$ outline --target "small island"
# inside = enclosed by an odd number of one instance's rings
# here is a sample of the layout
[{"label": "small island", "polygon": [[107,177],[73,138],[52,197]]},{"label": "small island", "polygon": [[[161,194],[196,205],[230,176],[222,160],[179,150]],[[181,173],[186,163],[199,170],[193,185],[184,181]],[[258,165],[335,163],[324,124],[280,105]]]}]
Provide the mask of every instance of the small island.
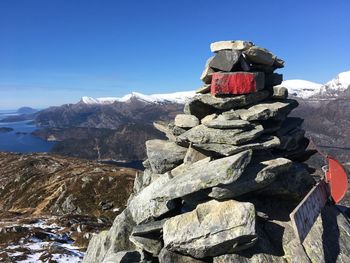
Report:
[{"label": "small island", "polygon": [[5,127],[0,127],[0,133],[5,133],[10,132],[14,130],[13,128]]}]

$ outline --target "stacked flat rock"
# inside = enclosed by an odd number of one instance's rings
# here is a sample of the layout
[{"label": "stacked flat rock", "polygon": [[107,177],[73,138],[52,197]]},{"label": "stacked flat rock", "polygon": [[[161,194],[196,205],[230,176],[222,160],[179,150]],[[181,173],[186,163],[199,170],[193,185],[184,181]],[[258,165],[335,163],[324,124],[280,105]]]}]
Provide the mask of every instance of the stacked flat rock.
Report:
[{"label": "stacked flat rock", "polygon": [[[304,131],[301,127],[303,119],[287,116],[298,105],[297,101],[289,99],[287,89],[278,86],[282,80],[282,75],[274,73],[275,69],[283,67],[284,62],[267,50],[245,41],[222,41],[211,44],[211,50],[216,53],[208,60],[201,78],[206,85],[184,106],[184,114],[180,114],[170,123],[158,122],[153,125],[167,136],[169,140],[150,140],[146,142],[147,159],[144,163],[145,171],[135,178],[134,193],[129,199],[127,207],[115,220],[111,229],[92,238],[83,262],[158,262],[162,263],[209,262],[310,262],[311,252],[314,262],[332,262],[321,258],[325,254],[332,256],[331,252],[324,253],[315,241],[321,239],[322,219],[305,241],[303,248],[292,234],[289,214],[315,183],[303,162],[313,153],[306,149],[309,142],[304,136]],[[345,256],[349,251],[341,251]]]}]

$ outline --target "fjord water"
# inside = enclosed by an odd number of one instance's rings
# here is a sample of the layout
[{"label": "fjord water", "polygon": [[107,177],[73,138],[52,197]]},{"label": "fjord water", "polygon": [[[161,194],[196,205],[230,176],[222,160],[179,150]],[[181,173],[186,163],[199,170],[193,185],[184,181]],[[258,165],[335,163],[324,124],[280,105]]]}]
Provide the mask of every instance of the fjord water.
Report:
[{"label": "fjord water", "polygon": [[[0,132],[0,151],[13,152],[23,153],[40,152],[48,152],[52,148],[55,143],[46,141],[31,135],[32,132],[37,129],[36,125],[27,120],[28,121],[12,122],[0,122],[0,128],[5,127],[12,128],[14,131],[6,132]],[[0,120],[1,120],[8,116],[12,115],[16,115],[16,111],[0,111]]]}]

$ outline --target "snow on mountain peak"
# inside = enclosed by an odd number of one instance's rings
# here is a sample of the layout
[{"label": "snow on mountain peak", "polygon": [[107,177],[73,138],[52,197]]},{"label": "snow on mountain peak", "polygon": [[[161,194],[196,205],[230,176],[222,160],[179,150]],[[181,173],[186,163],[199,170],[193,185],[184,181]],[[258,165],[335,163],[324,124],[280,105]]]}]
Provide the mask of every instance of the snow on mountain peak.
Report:
[{"label": "snow on mountain peak", "polygon": [[195,91],[187,91],[185,92],[179,92],[164,94],[159,94],[145,95],[141,93],[135,92],[133,92],[122,97],[111,97],[97,98],[87,97],[85,96],[81,98],[80,102],[86,104],[111,104],[115,102],[127,102],[134,98],[138,100],[150,103],[159,103],[166,102],[179,103],[184,104],[184,103],[195,95]]},{"label": "snow on mountain peak", "polygon": [[337,97],[339,93],[344,91],[350,87],[350,71],[346,71],[348,72],[343,72],[339,74],[333,79],[329,81],[325,84],[320,84],[308,81],[302,80],[289,80],[283,81],[281,85],[287,88],[289,92],[289,94],[298,97],[306,99],[312,97]]}]

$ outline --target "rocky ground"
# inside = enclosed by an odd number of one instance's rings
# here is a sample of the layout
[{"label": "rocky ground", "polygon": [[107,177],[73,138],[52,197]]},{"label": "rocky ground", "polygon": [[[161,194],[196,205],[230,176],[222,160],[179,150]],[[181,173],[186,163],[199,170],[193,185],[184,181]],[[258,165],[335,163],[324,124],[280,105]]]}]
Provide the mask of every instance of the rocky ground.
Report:
[{"label": "rocky ground", "polygon": [[92,233],[98,232],[111,226],[113,220],[124,208],[133,186],[136,170],[72,158],[42,154],[22,154],[0,153],[0,262],[80,262]]}]

